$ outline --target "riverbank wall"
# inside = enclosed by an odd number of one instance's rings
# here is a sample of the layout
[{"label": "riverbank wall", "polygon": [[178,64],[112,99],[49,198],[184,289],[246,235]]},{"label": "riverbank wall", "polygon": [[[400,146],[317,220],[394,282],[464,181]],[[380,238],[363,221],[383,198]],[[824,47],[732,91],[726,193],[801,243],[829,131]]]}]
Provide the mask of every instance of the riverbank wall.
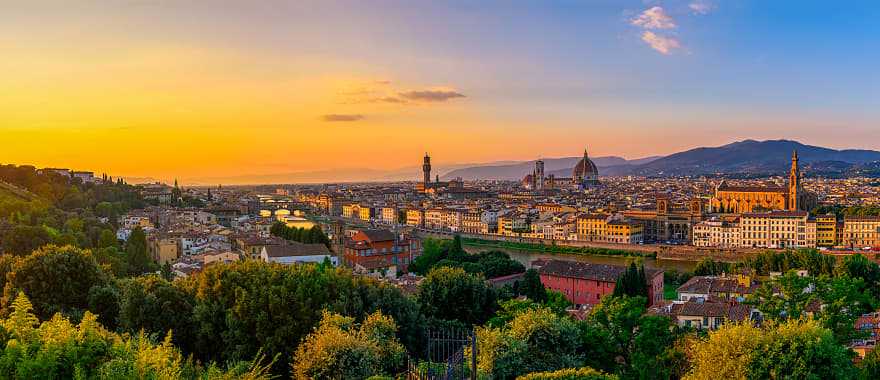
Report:
[{"label": "riverbank wall", "polygon": [[[706,248],[681,245],[637,244],[622,244],[579,241],[564,241],[492,235],[474,234],[459,234],[462,238],[471,239],[478,239],[479,243],[470,243],[466,241],[465,244],[484,250],[490,250],[493,246],[492,242],[520,243],[524,245],[515,248],[519,250],[541,252],[546,251],[542,248],[551,246],[581,248],[585,247],[591,248],[626,251],[633,252],[635,257],[639,255],[655,257],[662,260],[673,260],[698,262],[706,258],[726,262],[737,262],[753,257],[766,250],[762,249],[728,249]],[[423,238],[450,239],[455,235],[451,233],[417,230],[416,236]],[[534,245],[531,250],[527,245]]]}]

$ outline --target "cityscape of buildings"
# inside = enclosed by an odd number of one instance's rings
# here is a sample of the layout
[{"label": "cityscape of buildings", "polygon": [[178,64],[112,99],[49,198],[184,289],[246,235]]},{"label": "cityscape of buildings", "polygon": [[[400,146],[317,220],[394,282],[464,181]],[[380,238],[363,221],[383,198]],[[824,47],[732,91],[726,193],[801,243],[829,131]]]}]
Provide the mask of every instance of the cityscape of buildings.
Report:
[{"label": "cityscape of buildings", "polygon": [[[159,264],[168,267],[175,278],[185,278],[216,264],[253,260],[286,265],[325,264],[350,268],[355,274],[377,278],[412,293],[423,278],[410,272],[410,267],[424,252],[424,239],[458,236],[480,242],[524,244],[540,247],[598,248],[652,255],[666,260],[744,259],[767,250],[815,249],[838,258],[860,252],[876,262],[880,244],[880,217],[833,212],[842,209],[880,207],[880,194],[874,178],[828,178],[804,176],[797,152],[792,152],[788,176],[753,178],[603,176],[585,151],[566,178],[545,174],[544,160],[534,160],[534,169],[520,181],[451,179],[443,182],[432,170],[430,155],[423,156],[421,181],[378,183],[188,187],[158,183],[137,185],[137,192],[152,205],[120,215],[115,237],[125,243],[136,229],[145,231],[149,255]],[[765,317],[756,305],[745,302],[766,279],[748,272],[694,276],[676,288],[670,300],[662,267],[649,267],[644,272],[651,314],[665,316],[682,328],[715,329],[730,321],[762,321]],[[593,261],[590,256],[549,258],[524,255],[521,264],[538,272],[544,288],[561,293],[573,306],[567,311],[573,318],[582,319],[605,297],[613,294],[627,266]],[[111,183],[114,179],[84,171],[48,168],[36,171],[44,175],[58,175],[83,184]],[[862,358],[874,349],[876,332],[868,338],[851,342],[850,348]],[[496,288],[522,281],[524,272],[487,279]],[[279,236],[278,228],[290,229],[302,237],[313,234],[326,236],[327,242]],[[872,332],[876,314],[865,314],[854,328]]]}]

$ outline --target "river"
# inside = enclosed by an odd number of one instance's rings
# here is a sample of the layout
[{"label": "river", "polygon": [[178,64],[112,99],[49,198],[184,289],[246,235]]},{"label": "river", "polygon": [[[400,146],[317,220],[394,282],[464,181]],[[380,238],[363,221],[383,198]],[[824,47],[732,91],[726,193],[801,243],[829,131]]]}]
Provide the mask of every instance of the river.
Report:
[{"label": "river", "polygon": [[480,247],[465,245],[464,250],[470,253],[475,253],[490,250],[502,251],[508,254],[513,259],[518,261],[529,268],[531,262],[538,259],[552,259],[567,260],[601,264],[624,266],[628,265],[630,261],[641,259],[646,268],[657,268],[666,270],[670,270],[674,269],[680,272],[688,271],[692,271],[697,263],[692,261],[670,260],[665,260],[643,257],[606,256],[588,255],[558,254],[553,254],[524,250],[504,248],[496,248]]}]

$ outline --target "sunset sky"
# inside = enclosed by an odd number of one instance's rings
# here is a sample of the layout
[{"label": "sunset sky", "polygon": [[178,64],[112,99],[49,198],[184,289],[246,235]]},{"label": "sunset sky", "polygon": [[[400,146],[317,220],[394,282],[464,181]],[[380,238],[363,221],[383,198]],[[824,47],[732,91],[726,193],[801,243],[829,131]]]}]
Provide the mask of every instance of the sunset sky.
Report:
[{"label": "sunset sky", "polygon": [[716,146],[743,139],[787,138],[826,147],[880,149],[880,9],[875,1],[832,2],[691,0],[687,1],[374,1],[26,0],[3,1],[0,18],[0,162],[92,170],[116,175],[197,181],[207,178],[363,168],[382,170],[418,165],[425,150],[440,164],[576,156],[587,146],[592,156],[615,155],[630,158],[669,153],[698,146]]}]

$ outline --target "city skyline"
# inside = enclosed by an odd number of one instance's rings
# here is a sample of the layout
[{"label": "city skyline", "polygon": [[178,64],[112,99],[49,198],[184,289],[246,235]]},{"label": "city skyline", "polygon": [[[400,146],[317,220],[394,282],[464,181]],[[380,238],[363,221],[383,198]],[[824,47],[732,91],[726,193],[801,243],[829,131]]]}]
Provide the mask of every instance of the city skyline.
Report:
[{"label": "city skyline", "polygon": [[424,2],[339,3],[269,1],[264,3],[131,1],[118,3],[38,1],[8,6],[0,17],[0,45],[5,51],[0,80],[7,90],[0,104],[0,139],[6,142],[0,162],[85,169],[132,177],[173,178],[213,178],[325,170],[390,169],[414,166],[427,149],[438,164],[471,163],[575,156],[586,146],[592,156],[642,157],[668,154],[702,146],[717,146],[745,139],[790,139],[824,147],[880,149],[875,139],[880,89],[873,67],[880,57],[876,9],[866,1],[835,8],[798,2],[638,1],[430,3]]}]

